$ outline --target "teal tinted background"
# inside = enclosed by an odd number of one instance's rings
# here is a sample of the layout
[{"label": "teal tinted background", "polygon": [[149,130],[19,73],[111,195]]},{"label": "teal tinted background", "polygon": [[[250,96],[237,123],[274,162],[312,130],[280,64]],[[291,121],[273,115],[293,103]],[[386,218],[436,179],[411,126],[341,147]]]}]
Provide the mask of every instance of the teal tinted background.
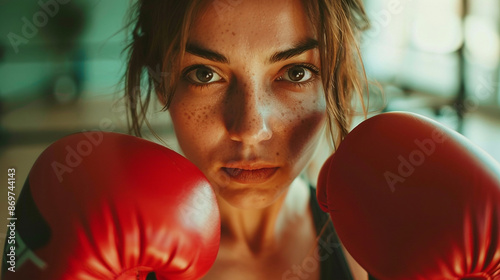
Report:
[{"label": "teal tinted background", "polygon": [[[71,64],[76,64],[83,77],[82,92],[87,96],[106,94],[117,90],[116,86],[123,70],[123,58],[121,54],[124,44],[125,34],[122,29],[125,15],[128,7],[128,1],[112,0],[92,0],[88,1],[74,0],[64,4],[55,1],[34,1],[21,0],[17,1],[0,1],[0,35],[0,42],[4,49],[4,53],[0,67],[0,97],[8,103],[13,102],[18,105],[41,94],[60,73],[71,68]],[[59,11],[52,17],[40,3],[57,3]],[[29,31],[23,18],[32,23],[37,30],[35,35],[31,36]],[[63,51],[55,45],[72,42],[74,46],[69,50]],[[21,42],[17,44],[16,35],[27,39],[27,43]],[[45,14],[48,19],[45,25],[44,20],[40,13]],[[56,10],[53,5],[48,5],[52,10]],[[66,12],[69,18],[64,18]]]}]

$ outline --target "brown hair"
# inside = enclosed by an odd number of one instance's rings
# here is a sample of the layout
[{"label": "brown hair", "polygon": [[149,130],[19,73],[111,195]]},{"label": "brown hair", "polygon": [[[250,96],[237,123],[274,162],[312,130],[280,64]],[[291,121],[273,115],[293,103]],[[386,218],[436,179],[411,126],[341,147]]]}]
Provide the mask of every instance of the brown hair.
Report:
[{"label": "brown hair", "polygon": [[[184,52],[190,27],[197,13],[210,1],[194,0],[138,0],[131,9],[129,27],[133,27],[131,41],[128,46],[129,58],[125,79],[125,99],[127,103],[129,132],[141,137],[141,128],[144,123],[151,129],[146,115],[152,94],[159,93],[161,101],[165,104],[163,111],[168,109],[172,99],[180,73],[179,64]],[[363,105],[363,110],[366,116],[366,109],[363,102],[363,93],[367,93],[367,80],[361,61],[358,43],[360,31],[368,27],[368,21],[361,0],[304,0],[304,5],[311,21],[314,25],[318,36],[321,64],[321,74],[327,102],[328,131],[335,146],[348,134],[353,113],[353,95],[358,94]]]}]

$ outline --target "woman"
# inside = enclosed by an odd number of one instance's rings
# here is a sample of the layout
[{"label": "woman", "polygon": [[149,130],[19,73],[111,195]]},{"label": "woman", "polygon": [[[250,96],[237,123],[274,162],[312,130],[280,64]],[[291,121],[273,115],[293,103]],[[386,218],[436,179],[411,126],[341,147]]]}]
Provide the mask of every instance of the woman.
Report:
[{"label": "woman", "polygon": [[[129,47],[130,58],[126,75],[126,96],[130,111],[130,130],[139,136],[150,100],[154,95],[170,114],[180,146],[185,156],[203,171],[216,192],[221,214],[221,243],[217,260],[205,279],[353,279],[367,279],[367,275],[341,247],[327,215],[318,210],[314,189],[299,176],[311,159],[326,128],[334,144],[338,144],[349,131],[352,95],[362,92],[365,79],[361,70],[356,40],[357,34],[368,23],[360,0],[282,0],[264,1],[260,0],[166,1],[140,0],[134,8],[133,37]],[[145,70],[149,68],[146,90],[140,90]],[[155,74],[153,69],[162,69],[162,75]]]}]

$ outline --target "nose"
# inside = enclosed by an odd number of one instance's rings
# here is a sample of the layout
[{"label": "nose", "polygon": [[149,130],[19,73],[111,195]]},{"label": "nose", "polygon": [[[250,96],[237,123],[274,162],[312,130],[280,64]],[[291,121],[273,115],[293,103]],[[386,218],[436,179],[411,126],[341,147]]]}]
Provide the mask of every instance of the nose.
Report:
[{"label": "nose", "polygon": [[227,97],[225,120],[227,130],[231,139],[245,144],[252,145],[271,139],[272,133],[269,121],[272,112],[272,101],[267,97],[267,93],[264,87],[255,83],[244,83],[239,85],[235,82],[230,88]]}]

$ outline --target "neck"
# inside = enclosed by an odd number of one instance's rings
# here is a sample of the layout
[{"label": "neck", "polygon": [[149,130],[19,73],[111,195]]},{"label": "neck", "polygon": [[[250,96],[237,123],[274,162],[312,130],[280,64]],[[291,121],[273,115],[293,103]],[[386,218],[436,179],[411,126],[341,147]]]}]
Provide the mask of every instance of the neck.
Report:
[{"label": "neck", "polygon": [[287,229],[294,225],[290,221],[298,220],[296,218],[306,214],[309,200],[309,191],[307,185],[300,179],[296,179],[285,192],[269,206],[261,209],[240,209],[233,206],[228,203],[222,198],[218,197],[218,201],[221,215],[221,243],[224,243],[241,247],[251,255],[256,256],[264,252],[269,253],[279,246],[279,242],[284,234],[287,234]]}]

